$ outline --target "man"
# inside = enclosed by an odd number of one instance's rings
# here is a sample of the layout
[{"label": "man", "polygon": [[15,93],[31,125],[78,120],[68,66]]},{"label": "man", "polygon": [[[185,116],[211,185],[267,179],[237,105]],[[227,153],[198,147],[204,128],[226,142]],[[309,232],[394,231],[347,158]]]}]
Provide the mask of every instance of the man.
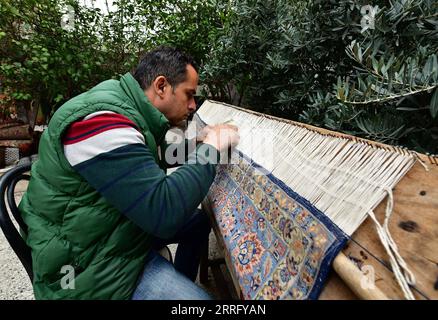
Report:
[{"label": "man", "polygon": [[[196,209],[206,194],[215,176],[215,165],[219,160],[219,152],[237,144],[239,139],[236,126],[223,125],[208,127],[203,142],[188,157],[187,162],[170,175],[165,173],[165,135],[170,126],[179,123],[195,111],[194,95],[198,84],[197,68],[191,58],[177,49],[162,47],[146,54],[134,72],[125,74],[119,80],[108,80],[67,102],[54,114],[41,138],[39,149],[39,160],[33,165],[31,179],[19,208],[28,227],[27,243],[32,249],[35,298],[40,299],[205,299],[210,297],[192,282],[196,277],[201,251],[205,246],[210,230],[207,217]],[[174,267],[154,251],[169,242],[179,242]],[[74,275],[66,282],[66,270],[72,271]]]}]

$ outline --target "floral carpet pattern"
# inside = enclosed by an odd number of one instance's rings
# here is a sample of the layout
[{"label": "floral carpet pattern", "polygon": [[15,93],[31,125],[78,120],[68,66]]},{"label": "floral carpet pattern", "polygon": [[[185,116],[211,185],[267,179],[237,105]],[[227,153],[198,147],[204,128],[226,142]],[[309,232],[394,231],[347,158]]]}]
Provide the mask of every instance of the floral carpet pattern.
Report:
[{"label": "floral carpet pattern", "polygon": [[218,165],[216,178],[207,196],[213,211],[227,249],[231,257],[234,274],[237,276],[244,299],[317,299],[333,259],[346,243],[348,237],[321,212],[308,202],[271,174],[267,174],[263,169],[241,153],[237,164]]}]

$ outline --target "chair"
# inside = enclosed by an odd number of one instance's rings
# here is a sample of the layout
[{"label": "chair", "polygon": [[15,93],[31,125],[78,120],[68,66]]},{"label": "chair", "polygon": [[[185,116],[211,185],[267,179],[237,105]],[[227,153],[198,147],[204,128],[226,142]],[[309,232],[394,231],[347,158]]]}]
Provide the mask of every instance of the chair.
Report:
[{"label": "chair", "polygon": [[7,171],[4,175],[0,177],[0,226],[7,240],[23,265],[31,281],[33,280],[31,250],[27,245],[14,224],[11,219],[11,213],[18,224],[22,234],[27,234],[27,227],[21,216],[15,201],[14,192],[17,183],[21,180],[29,180],[30,176],[26,172],[30,171],[31,162],[19,165]]},{"label": "chair", "polygon": [[159,250],[158,253],[172,264],[174,263],[172,254],[170,248],[167,246],[165,246]]}]

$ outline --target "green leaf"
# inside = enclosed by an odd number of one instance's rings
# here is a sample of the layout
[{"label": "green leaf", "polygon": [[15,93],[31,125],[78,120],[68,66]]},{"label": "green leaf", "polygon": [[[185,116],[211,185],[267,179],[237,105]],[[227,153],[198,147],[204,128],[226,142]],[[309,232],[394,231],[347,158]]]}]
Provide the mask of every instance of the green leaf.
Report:
[{"label": "green leaf", "polygon": [[419,111],[418,108],[408,107],[399,107],[397,108],[396,109],[396,110],[405,111],[417,111],[417,112]]},{"label": "green leaf", "polygon": [[438,68],[437,55],[435,54],[433,54],[432,59],[432,64],[433,64],[432,66],[433,80],[436,82],[438,78]]},{"label": "green leaf", "polygon": [[61,101],[62,101],[63,97],[64,98],[62,94],[58,94],[54,99],[55,102],[57,103]]},{"label": "green leaf", "polygon": [[437,118],[436,117],[438,113],[438,88],[436,88],[434,93],[431,99],[430,104],[430,112],[433,118]]},{"label": "green leaf", "polygon": [[374,71],[376,71],[377,74],[379,69],[378,65],[378,61],[373,57],[372,58],[372,63]]}]

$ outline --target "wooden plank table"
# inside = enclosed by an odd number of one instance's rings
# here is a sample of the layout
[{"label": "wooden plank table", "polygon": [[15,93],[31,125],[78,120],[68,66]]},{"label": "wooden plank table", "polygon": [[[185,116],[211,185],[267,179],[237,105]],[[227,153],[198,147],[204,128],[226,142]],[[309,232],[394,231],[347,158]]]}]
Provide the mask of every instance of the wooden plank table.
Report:
[{"label": "wooden plank table", "polygon": [[[416,277],[416,284],[412,290],[416,299],[438,299],[438,158],[417,154],[418,158],[429,167],[427,172],[418,160],[407,174],[403,177],[393,190],[394,206],[389,228],[402,256]],[[352,236],[343,253],[353,261],[365,273],[374,271],[375,284],[389,299],[403,299],[404,296],[391,270],[389,259],[381,243],[373,222],[368,217]],[[399,148],[333,131],[289,120],[283,119],[234,106],[226,105],[241,111],[272,119],[277,121],[307,128],[313,132],[336,137],[342,137],[367,143],[368,145],[401,152],[408,152]],[[334,272],[331,272],[321,293],[320,299],[357,299],[353,293]],[[222,250],[236,290],[240,292],[239,284],[232,268],[229,254],[226,250],[219,230],[207,199],[203,203],[204,209],[209,213],[218,244]],[[385,198],[374,211],[378,220],[382,222],[385,214],[386,202]]]},{"label": "wooden plank table", "polygon": [[[414,166],[398,184],[394,190],[394,209],[390,224],[390,231],[399,248],[400,254],[404,258],[414,274],[417,282],[413,291],[416,299],[438,299],[438,166],[429,163],[427,157],[422,156],[429,168],[428,173],[418,161]],[[344,254],[356,262],[359,267],[370,266],[374,267],[376,286],[380,289],[391,299],[404,299],[403,295],[392,273],[386,252],[381,244],[372,221],[368,218],[353,235],[351,241],[343,250]],[[319,299],[350,299],[355,298],[353,294],[336,274],[332,273]],[[381,222],[385,213],[386,199],[375,210],[376,215]]]},{"label": "wooden plank table", "polygon": [[[429,169],[428,173],[418,161],[414,166],[398,184],[394,190],[394,209],[390,224],[390,230],[395,241],[398,245],[400,252],[415,275],[417,282],[413,291],[416,299],[438,299],[438,166],[427,162]],[[373,223],[370,219],[367,219],[353,235],[350,241],[343,251],[365,274],[367,270],[374,270],[375,285],[391,299],[404,299],[403,294],[393,275],[387,255],[379,239]],[[325,284],[319,299],[358,299],[353,293],[332,270]],[[209,214],[219,247],[222,251],[236,290],[239,296],[242,297],[237,279],[231,266],[230,252],[226,252],[223,240],[207,199],[203,203],[203,207]],[[385,213],[386,199],[375,210],[376,217],[382,222]],[[428,157],[422,156],[425,161]]]},{"label": "wooden plank table", "polygon": [[[415,275],[417,282],[413,290],[416,299],[438,299],[438,159],[419,154],[416,155],[428,166],[429,172],[418,161],[396,186],[393,191],[394,199],[394,208],[390,223],[390,231],[399,248],[399,252]],[[381,243],[373,222],[368,218],[353,235],[347,246],[343,249],[343,253],[353,261],[364,273],[374,271],[375,284],[389,299],[404,299],[403,294],[391,271],[389,259]],[[333,271],[331,272],[319,299],[356,299],[355,295]],[[362,141],[370,145],[378,146],[388,150],[395,150],[395,147],[304,124],[267,115],[262,115],[265,117],[304,127],[314,132],[339,137],[345,137],[357,141]],[[240,292],[239,284],[231,266],[231,260],[229,254],[224,248],[224,243],[207,199],[203,203],[203,208],[209,213],[219,246],[222,250],[237,292]],[[385,214],[386,200],[383,200],[375,210],[376,217],[382,222]],[[231,106],[236,109],[261,116],[261,114],[247,109]]]}]

